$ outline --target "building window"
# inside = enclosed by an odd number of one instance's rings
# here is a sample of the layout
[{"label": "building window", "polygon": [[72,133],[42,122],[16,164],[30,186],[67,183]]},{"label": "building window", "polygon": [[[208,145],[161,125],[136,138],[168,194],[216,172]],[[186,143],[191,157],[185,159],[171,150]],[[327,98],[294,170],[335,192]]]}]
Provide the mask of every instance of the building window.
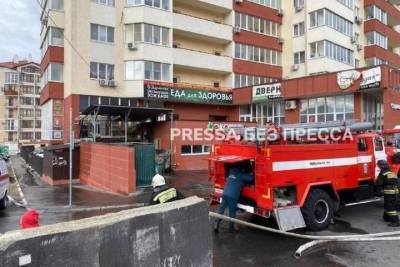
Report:
[{"label": "building window", "polygon": [[181,155],[207,155],[209,154],[211,150],[211,146],[209,145],[182,145],[181,148]]},{"label": "building window", "polygon": [[106,26],[95,24],[91,24],[91,40],[96,41],[107,43],[114,43],[114,29],[115,28]]},{"label": "building window", "polygon": [[252,61],[254,62],[268,64],[276,65],[280,65],[281,63],[281,53],[275,50],[257,47],[254,46],[237,43],[235,45],[235,58]]},{"label": "building window", "polygon": [[376,66],[385,64],[389,64],[388,63],[387,61],[380,58],[374,57],[373,58],[369,58],[364,61],[366,61],[366,65],[369,66]]},{"label": "building window", "polygon": [[353,9],[354,1],[352,0],[337,0],[338,2],[342,4],[351,9]]},{"label": "building window", "polygon": [[345,95],[347,96],[326,97],[307,99],[302,99],[300,103],[301,108],[300,111],[300,122],[303,123],[327,122],[336,121],[354,120],[354,95]]},{"label": "building window", "polygon": [[19,82],[19,73],[17,72],[6,72],[5,75],[5,84],[18,84]]},{"label": "building window", "polygon": [[295,65],[304,64],[305,62],[305,51],[302,51],[294,53],[294,63]]},{"label": "building window", "polygon": [[388,38],[385,36],[375,31],[371,31],[373,32],[368,32],[365,34],[366,38],[366,44],[369,45],[377,45],[385,49],[388,49]]},{"label": "building window", "polygon": [[383,23],[383,24],[387,25],[387,13],[378,7],[374,5],[373,5],[365,8],[365,19],[368,20],[372,19],[376,19]]},{"label": "building window", "polygon": [[380,131],[383,127],[384,117],[384,109],[383,100],[381,95],[366,94],[362,94],[362,121],[365,122],[369,122],[373,123],[374,128]]},{"label": "building window", "polygon": [[55,10],[62,11],[64,8],[64,0],[53,0],[49,1],[50,3],[50,9]]},{"label": "building window", "polygon": [[299,9],[304,7],[304,0],[295,0],[293,1],[294,7],[295,8]]},{"label": "building window", "polygon": [[170,8],[170,0],[126,0],[126,5],[129,6],[137,6],[144,5],[148,6],[165,10],[169,10]]},{"label": "building window", "polygon": [[321,41],[315,42],[310,44],[310,58],[317,58],[324,57],[324,56],[343,63],[353,66],[354,62],[354,55],[353,51],[341,46],[329,41],[325,40],[326,41]]},{"label": "building window", "polygon": [[304,24],[304,22],[300,22],[302,23],[298,23],[294,25],[294,36],[296,37],[304,35],[305,31]]},{"label": "building window", "polygon": [[46,85],[49,81],[54,82],[63,82],[63,64],[57,63],[50,63],[46,69],[43,74],[43,84]]},{"label": "building window", "polygon": [[352,36],[353,34],[353,23],[350,21],[338,15],[327,9],[323,9],[310,13],[310,26],[312,27],[316,27],[325,25],[334,29],[348,36]]},{"label": "building window", "polygon": [[237,12],[235,14],[235,26],[239,27],[242,29],[258,33],[277,37],[278,35],[279,37],[279,24],[275,22],[268,20],[263,19],[249,15]]},{"label": "building window", "polygon": [[114,0],[92,0],[90,1],[97,4],[101,4],[113,7],[115,6]]},{"label": "building window", "polygon": [[137,43],[142,42],[153,44],[166,46],[170,47],[170,30],[167,28],[154,25],[146,24],[132,24],[126,25],[126,42],[133,42]]},{"label": "building window", "polygon": [[48,47],[49,46],[63,46],[64,44],[64,40],[63,29],[58,28],[54,27],[49,27],[47,31],[46,36],[41,46],[42,57],[46,52]]},{"label": "building window", "polygon": [[235,74],[235,88],[239,88],[244,87],[257,85],[264,84],[272,83],[277,81],[277,79],[268,77],[264,77],[248,75],[244,74]]},{"label": "building window", "polygon": [[125,61],[125,80],[153,80],[171,82],[171,69],[170,64],[162,63],[147,61]]},{"label": "building window", "polygon": [[248,0],[251,2],[268,7],[275,9],[280,9],[281,7],[281,0]]},{"label": "building window", "polygon": [[115,68],[113,64],[109,64],[92,62],[90,64],[90,78],[93,79],[97,79],[114,80],[114,68]]},{"label": "building window", "polygon": [[240,106],[240,116],[239,120],[243,122],[256,122],[260,125],[265,125],[269,123],[276,123],[280,125],[285,123],[285,105],[284,101],[272,101],[270,102],[253,104]]}]

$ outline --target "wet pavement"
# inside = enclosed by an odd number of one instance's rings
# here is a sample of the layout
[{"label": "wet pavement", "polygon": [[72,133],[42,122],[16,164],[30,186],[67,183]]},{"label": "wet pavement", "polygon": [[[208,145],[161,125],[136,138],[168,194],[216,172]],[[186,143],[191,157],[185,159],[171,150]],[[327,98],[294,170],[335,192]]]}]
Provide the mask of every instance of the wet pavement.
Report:
[{"label": "wet pavement", "polygon": [[[295,259],[293,255],[299,246],[307,242],[306,240],[295,239],[250,228],[239,226],[239,231],[235,234],[228,233],[227,223],[223,223],[219,234],[214,235],[214,266],[355,266],[398,266],[400,261],[398,255],[400,248],[400,241],[367,243],[332,243],[317,248],[300,259]],[[320,235],[332,235],[361,234],[377,232],[400,231],[400,228],[389,228],[381,219],[383,204],[378,202],[358,206],[348,207],[341,209],[334,225],[330,226],[328,230],[315,234]],[[68,202],[68,186],[52,187],[46,185],[38,179],[26,172],[24,165],[20,158],[13,158],[13,165],[25,196],[31,207],[44,210],[50,207],[57,207],[61,210]],[[150,196],[150,190],[146,189],[129,197],[104,193],[82,185],[76,184],[73,188],[73,207],[94,207],[146,203]],[[212,189],[212,184],[208,181],[206,172],[178,172],[167,179],[168,183],[177,188],[186,196],[196,195],[207,199]],[[106,213],[111,211],[85,211],[60,213],[44,212],[41,216],[41,223],[44,225],[94,216]],[[0,213],[0,233],[19,229],[19,219],[25,209],[12,205],[5,211]],[[244,213],[239,213],[238,218],[265,226],[276,227],[275,222],[271,220],[266,220]],[[304,231],[298,233],[312,234]],[[210,210],[214,210],[218,207],[214,206]]]}]

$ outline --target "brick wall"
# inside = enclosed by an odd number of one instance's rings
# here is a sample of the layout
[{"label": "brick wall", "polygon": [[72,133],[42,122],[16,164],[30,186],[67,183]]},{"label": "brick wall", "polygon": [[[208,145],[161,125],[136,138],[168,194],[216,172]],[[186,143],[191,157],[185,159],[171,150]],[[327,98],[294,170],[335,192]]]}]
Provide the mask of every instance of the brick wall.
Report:
[{"label": "brick wall", "polygon": [[134,159],[134,148],[130,147],[106,144],[88,143],[82,143],[80,147],[80,168],[79,177],[82,183],[93,186],[102,190],[103,190],[126,195],[136,191],[136,175]]}]

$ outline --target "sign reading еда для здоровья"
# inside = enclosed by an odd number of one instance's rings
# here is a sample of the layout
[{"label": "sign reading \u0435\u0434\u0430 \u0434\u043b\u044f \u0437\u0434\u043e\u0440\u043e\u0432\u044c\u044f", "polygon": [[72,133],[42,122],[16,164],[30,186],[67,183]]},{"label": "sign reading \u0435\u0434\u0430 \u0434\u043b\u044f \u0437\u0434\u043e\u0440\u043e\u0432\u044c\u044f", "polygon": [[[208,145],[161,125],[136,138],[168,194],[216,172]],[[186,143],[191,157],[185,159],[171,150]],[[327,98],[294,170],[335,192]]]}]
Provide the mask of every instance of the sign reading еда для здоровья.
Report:
[{"label": "sign reading \u0435\u0434\u0430 \u0434\u043b\u044f \u0437\u0434\u043e\u0440\u043e\u0432\u044c\u044f", "polygon": [[282,97],[281,87],[281,83],[277,83],[273,84],[269,84],[256,86],[253,86],[253,92],[252,96],[253,102],[255,101],[259,101],[264,100],[273,99]]},{"label": "sign reading \u0435\u0434\u0430 \u0434\u043b\u044f \u0437\u0434\u043e\u0440\u043e\u0432\u044c\u044f", "polygon": [[217,92],[184,88],[177,88],[162,86],[148,85],[144,85],[144,97],[148,99],[156,100],[171,101],[181,101],[197,103],[222,104],[233,104],[233,94],[228,92]]}]

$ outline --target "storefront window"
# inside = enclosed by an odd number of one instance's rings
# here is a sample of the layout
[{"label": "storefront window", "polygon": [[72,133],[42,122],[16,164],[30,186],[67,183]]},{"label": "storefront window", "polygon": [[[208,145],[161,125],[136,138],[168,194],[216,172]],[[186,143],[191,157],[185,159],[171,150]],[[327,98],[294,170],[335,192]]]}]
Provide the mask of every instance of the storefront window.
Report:
[{"label": "storefront window", "polygon": [[362,112],[363,114],[362,118],[363,122],[369,122],[373,123],[373,127],[378,130],[381,130],[383,127],[384,114],[383,105],[383,99],[381,94],[363,94],[362,99]]},{"label": "storefront window", "polygon": [[328,97],[324,97],[313,99],[305,99],[301,100],[300,109],[300,122],[305,123],[324,122],[335,121],[352,120],[354,117],[354,95],[348,95],[344,96]]},{"label": "storefront window", "polygon": [[251,122],[256,122],[260,125],[264,125],[268,123],[272,123],[283,124],[285,123],[285,108],[284,101],[272,101],[274,102],[261,103],[249,105],[245,105],[240,107],[240,121]]}]

